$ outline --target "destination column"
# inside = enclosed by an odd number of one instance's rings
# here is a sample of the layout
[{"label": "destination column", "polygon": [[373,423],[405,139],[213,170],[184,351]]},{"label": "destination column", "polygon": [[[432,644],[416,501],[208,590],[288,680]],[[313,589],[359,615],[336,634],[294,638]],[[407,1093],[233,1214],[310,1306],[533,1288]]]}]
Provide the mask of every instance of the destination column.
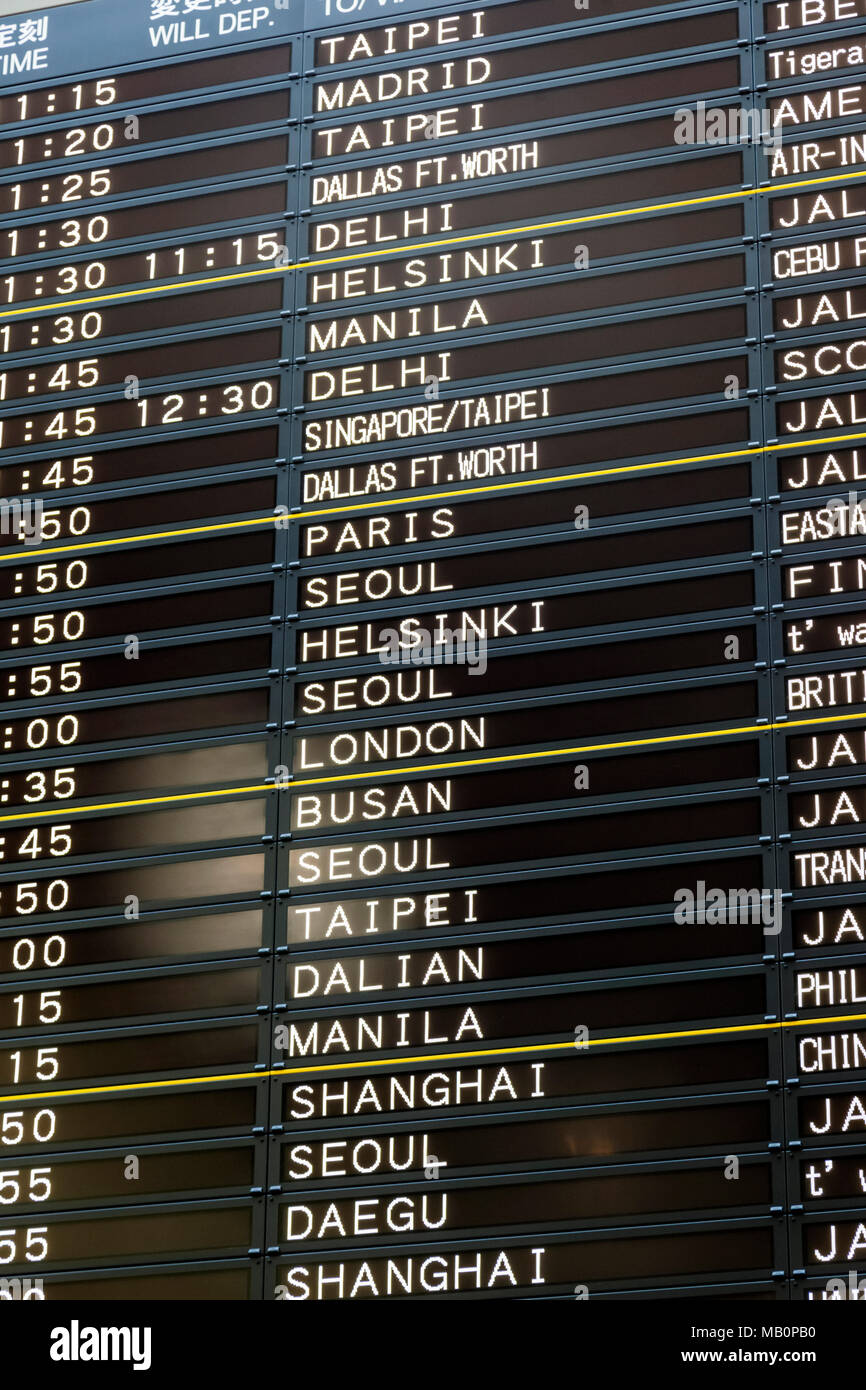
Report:
[{"label": "destination column", "polygon": [[576,14],[572,4],[405,7],[358,30],[317,5],[308,17],[307,99],[306,303],[298,311],[294,496],[298,524],[288,832],[281,833],[287,962],[284,1022],[278,1019],[272,1125],[272,1279],[275,1298],[612,1296],[662,1289],[776,1298],[786,1271],[776,1015],[776,904],[772,872],[769,710],[753,177],[754,150],[707,139],[706,106],[718,105],[728,132],[752,97],[747,6],[657,7],[627,24]]}]

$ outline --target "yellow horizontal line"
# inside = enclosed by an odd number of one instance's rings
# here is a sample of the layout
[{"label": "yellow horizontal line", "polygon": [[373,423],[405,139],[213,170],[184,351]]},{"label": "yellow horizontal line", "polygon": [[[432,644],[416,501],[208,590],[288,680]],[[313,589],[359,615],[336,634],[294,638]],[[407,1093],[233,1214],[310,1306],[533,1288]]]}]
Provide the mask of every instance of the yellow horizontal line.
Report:
[{"label": "yellow horizontal line", "polygon": [[260,517],[234,521],[228,521],[194,527],[136,535],[130,535],[65,546],[49,547],[32,547],[27,550],[6,554],[0,550],[0,561],[35,560],[47,555],[69,554],[77,551],[123,546],[130,546],[134,544],[235,529],[261,526],[267,523],[273,525],[279,517],[274,513],[268,517]]},{"label": "yellow horizontal line", "polygon": [[612,751],[686,742],[777,732],[817,725],[866,720],[866,712],[840,715],[830,714],[815,718],[656,736],[646,738],[499,755],[435,764],[408,763],[401,768],[338,774],[322,777],[175,794],[167,796],[108,803],[65,806],[54,802],[50,808],[0,816],[0,824],[28,822],[38,819],[155,806],[213,798],[320,787],[336,783],[403,778],[424,773],[438,774],[458,769],[486,767],[505,763],[513,765],[534,760],[549,760],[586,753]]},{"label": "yellow horizontal line", "polygon": [[0,817],[0,823],[12,823],[68,815],[80,815],[88,813],[169,805],[173,803],[242,795],[283,789],[282,785],[262,784],[226,789],[218,789],[108,803],[63,806],[53,803],[52,808],[25,813]]},{"label": "yellow horizontal line", "polygon": [[855,171],[849,173],[819,177],[814,179],[768,185],[698,196],[693,198],[605,211],[601,211],[555,220],[485,232],[474,232],[458,236],[408,245],[366,250],[348,255],[298,263],[285,268],[312,270],[322,266],[376,257],[401,255],[409,251],[422,251],[443,246],[521,235],[530,232],[544,231],[644,214],[731,200],[745,200],[750,197],[777,193],[792,189],[816,186],[843,180],[865,180],[866,172]]},{"label": "yellow horizontal line", "polygon": [[428,494],[415,494],[408,498],[379,500],[353,503],[337,507],[305,510],[301,513],[290,513],[290,520],[305,524],[310,518],[323,517],[384,507],[414,506],[419,503],[503,491],[516,488],[540,487],[558,483],[619,474],[680,466],[691,463],[717,461],[761,452],[765,446],[747,446],[742,449],[678,459],[669,459],[647,463],[624,465],[603,469],[552,475],[533,475],[493,484],[482,484],[475,487],[443,490]]},{"label": "yellow horizontal line", "polygon": [[[417,1054],[350,1062],[334,1062],[301,1067],[264,1069],[258,1071],[138,1082],[33,1093],[0,1095],[0,1104],[106,1094],[169,1087],[180,1087],[240,1081],[259,1081],[272,1078],[314,1075],[325,1072],[380,1069],[408,1064],[418,1065],[550,1052],[557,1050],[583,1051],[586,1047],[623,1045],[670,1040],[775,1031],[793,1028],[813,1028],[825,1025],[866,1020],[866,1013],[804,1020],[771,1020],[756,1024],[730,1025],[698,1029],[670,1031],[589,1039],[579,1047],[573,1040],[439,1054]],[[274,1015],[276,1021],[286,1015]]]},{"label": "yellow horizontal line", "polygon": [[271,275],[298,268],[297,264],[282,266],[269,266],[210,277],[192,278],[170,283],[161,282],[137,288],[126,288],[100,295],[30,304],[25,306],[0,312],[0,320],[18,316],[48,313],[67,308],[73,308],[122,300],[126,301],[143,296],[166,295],[195,288],[244,280],[263,275]]},{"label": "yellow horizontal line", "polygon": [[440,247],[495,239],[677,209],[732,200],[744,201],[751,197],[849,180],[865,180],[866,173],[855,171],[790,182],[710,194],[687,199],[599,212],[486,232],[480,231],[457,236],[391,247],[369,248],[358,252],[322,259],[301,261],[214,276],[116,291],[105,294],[34,304],[0,312],[0,321],[13,317],[54,312],[63,309],[129,299],[146,295],[159,295],[296,270],[314,271],[320,267],[436,249]]},{"label": "yellow horizontal line", "polygon": [[[298,269],[314,270],[319,267],[378,257],[404,255],[413,251],[425,251],[439,247],[571,226],[734,199],[741,200],[764,193],[778,194],[793,188],[802,188],[866,177],[862,173],[828,175],[820,178],[704,196],[697,198],[582,216],[508,229],[387,248],[374,249],[343,256],[304,262],[170,284],[116,292],[100,296],[86,297],[3,311],[0,320],[26,314],[53,312],[58,309],[128,299],[149,294],[163,294]],[[220,1083],[241,1080],[257,1081],[266,1078],[390,1066],[410,1060],[421,1064],[495,1056],[516,1055],[574,1048],[573,1041],[532,1046],[394,1059],[377,1059],[354,1063],[335,1063],[303,1068],[282,1068],[265,1071],[163,1081],[154,1081],[57,1091],[0,1096],[0,1103],[62,1098],[72,1096],[137,1091],[162,1087]],[[589,745],[551,751],[402,769],[389,773],[362,773],[286,783],[286,789],[376,776],[381,777],[406,775],[410,772],[435,771],[544,757],[549,758],[586,752],[678,742],[685,740],[729,736],[744,733],[760,733],[840,720],[863,719],[865,715],[845,715],[830,719],[824,718],[670,736],[597,745]],[[648,1034],[589,1040],[588,1046],[623,1045],[640,1042],[771,1030],[792,1027],[863,1020],[866,1016],[861,1014],[815,1020],[809,1025],[795,1021],[777,1021],[759,1024]],[[412,500],[437,500],[446,497],[485,493],[518,486],[540,486],[587,477],[665,466],[672,467],[686,463],[770,451],[771,446],[759,446],[726,454],[604,470],[539,479],[531,479],[431,495]],[[16,559],[94,548],[98,545],[117,545],[129,541],[145,541],[273,523],[274,516],[260,519],[125,538],[70,547],[36,548],[3,558]],[[33,812],[27,817],[5,816],[0,819],[5,822],[76,812],[115,809],[269,790],[265,787],[252,787],[78,808],[62,808],[58,811]],[[398,502],[374,502],[305,513],[301,519],[386,505],[402,505]],[[839,442],[864,436],[851,435],[810,442],[809,448],[824,442]],[[802,447],[801,441],[771,447]]]},{"label": "yellow horizontal line", "polygon": [[535,475],[494,484],[482,484],[475,487],[415,495],[398,499],[376,500],[289,514],[289,520],[305,523],[311,518],[329,516],[384,507],[414,506],[418,503],[508,490],[515,488],[539,487],[565,482],[657,469],[671,468],[696,463],[720,461],[765,453],[774,453],[787,449],[821,446],[832,443],[850,442],[866,438],[866,431],[842,435],[821,437],[804,445],[801,440],[782,442],[772,445],[745,446],[738,449],[638,464],[628,464],[579,472],[551,475]]},{"label": "yellow horizontal line", "polygon": [[7,553],[0,551],[0,563],[39,559],[49,555],[62,555],[102,548],[130,547],[136,544],[239,529],[279,524],[282,530],[288,522],[304,524],[311,518],[334,516],[368,510],[379,510],[467,496],[474,496],[520,488],[540,488],[555,484],[656,469],[669,469],[695,463],[712,462],[795,449],[823,447],[828,444],[850,443],[866,438],[866,431],[840,435],[822,436],[805,443],[801,440],[781,442],[773,445],[746,446],[733,450],[639,464],[627,464],[609,468],[552,475],[533,475],[518,479],[460,489],[421,494],[396,499],[386,498],[334,507],[290,513],[276,513],[266,516],[142,534],[136,534],[53,547],[32,547],[23,551]]}]

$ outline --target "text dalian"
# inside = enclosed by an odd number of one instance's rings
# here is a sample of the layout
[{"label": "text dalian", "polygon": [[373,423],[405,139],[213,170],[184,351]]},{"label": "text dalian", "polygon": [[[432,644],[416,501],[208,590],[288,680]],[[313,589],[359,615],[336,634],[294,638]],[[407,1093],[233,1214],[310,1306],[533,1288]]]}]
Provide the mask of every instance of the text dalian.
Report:
[{"label": "text dalian", "polygon": [[316,997],[373,993],[385,991],[437,989],[444,986],[480,982],[485,978],[483,945],[445,950],[400,953],[397,957],[355,955],[290,965],[291,998],[296,1001]]}]

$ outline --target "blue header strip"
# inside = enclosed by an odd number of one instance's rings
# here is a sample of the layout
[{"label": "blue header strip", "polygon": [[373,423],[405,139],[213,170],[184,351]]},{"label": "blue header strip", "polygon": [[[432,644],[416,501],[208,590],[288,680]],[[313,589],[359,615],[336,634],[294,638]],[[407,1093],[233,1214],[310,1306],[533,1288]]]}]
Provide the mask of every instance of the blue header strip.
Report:
[{"label": "blue header strip", "polygon": [[112,72],[124,67],[170,57],[195,56],[248,43],[260,44],[300,31],[303,25],[303,0],[84,0],[84,3],[0,17],[0,86],[14,89],[56,77],[95,72]]}]

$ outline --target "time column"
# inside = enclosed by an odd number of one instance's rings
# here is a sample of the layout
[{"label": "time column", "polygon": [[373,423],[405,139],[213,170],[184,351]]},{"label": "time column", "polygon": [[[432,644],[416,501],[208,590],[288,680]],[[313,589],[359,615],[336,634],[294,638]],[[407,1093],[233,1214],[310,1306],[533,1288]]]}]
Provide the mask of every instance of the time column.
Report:
[{"label": "time column", "polygon": [[0,528],[0,705],[0,1273],[2,1298],[256,1298],[261,1288],[267,1016],[271,1000],[273,894],[285,544],[280,437],[284,323],[293,294],[295,133],[293,42],[283,42],[108,76],[81,74],[0,101],[0,150],[8,173],[0,183],[0,355],[2,524]]}]

